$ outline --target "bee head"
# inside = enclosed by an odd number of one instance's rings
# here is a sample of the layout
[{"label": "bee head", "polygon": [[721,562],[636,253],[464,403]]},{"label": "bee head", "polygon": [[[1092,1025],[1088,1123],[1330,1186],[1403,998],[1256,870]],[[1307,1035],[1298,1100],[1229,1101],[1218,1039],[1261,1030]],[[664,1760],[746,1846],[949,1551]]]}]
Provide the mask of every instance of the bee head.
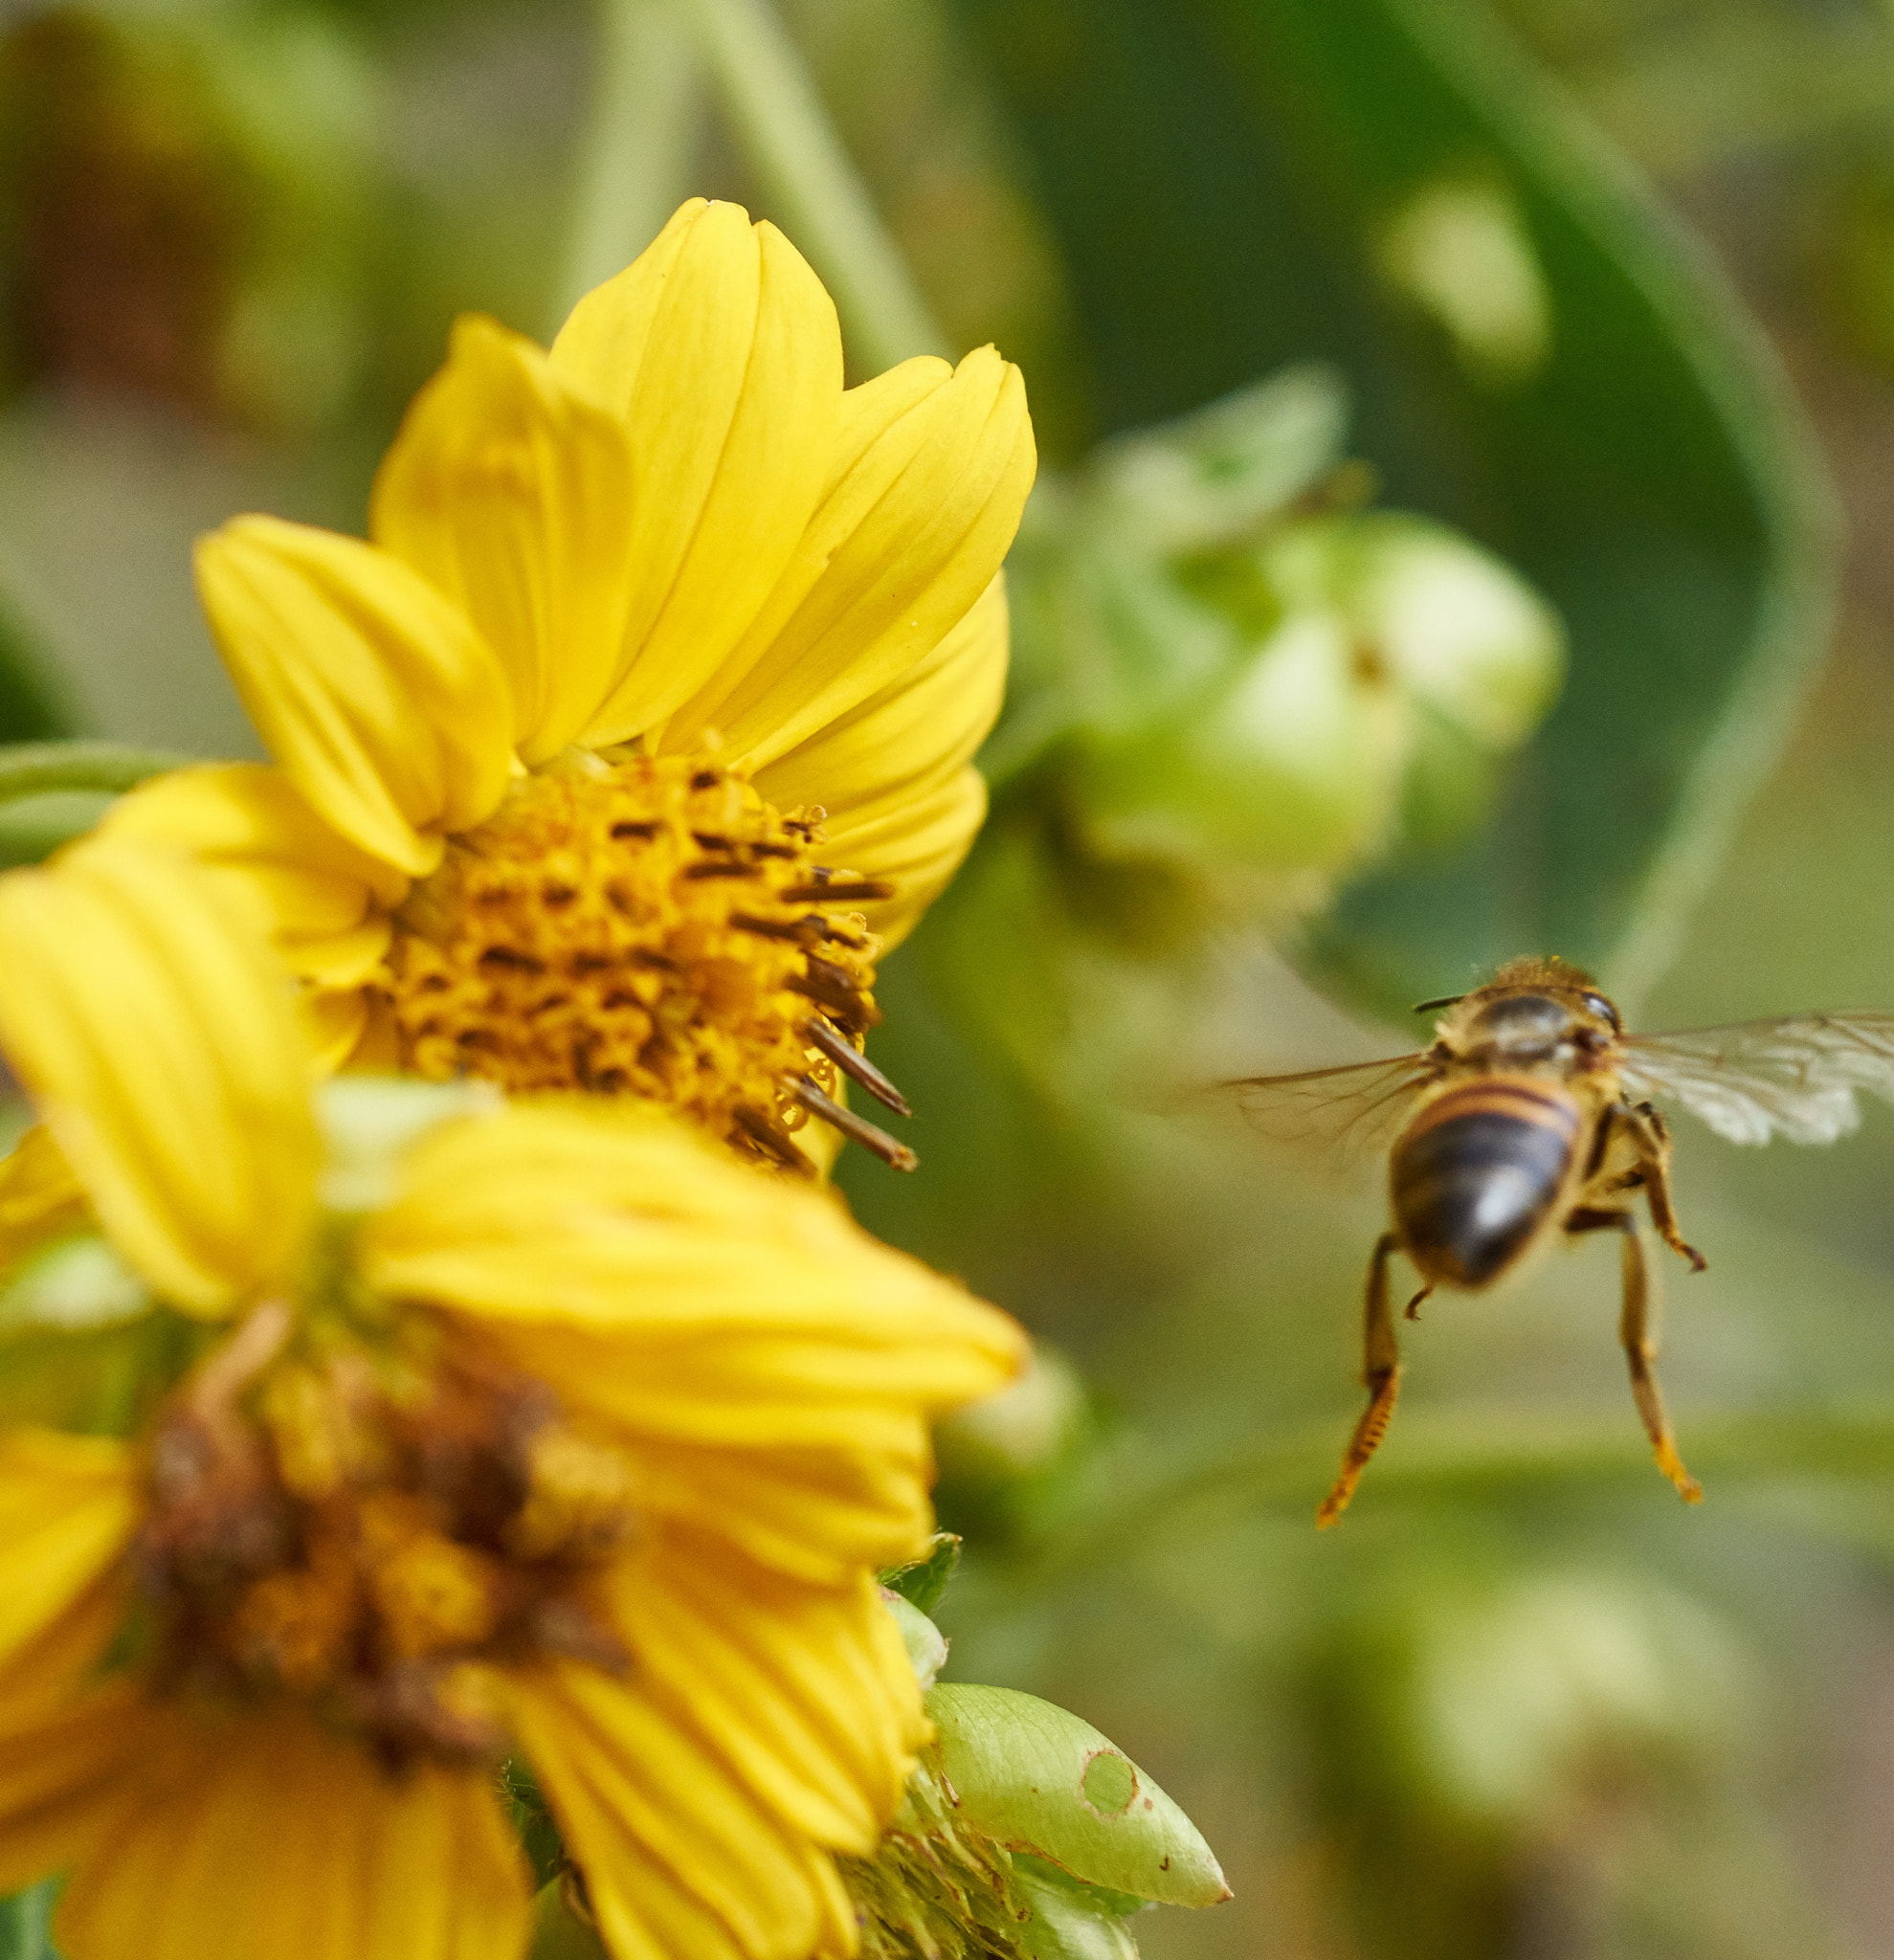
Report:
[{"label": "bee head", "polygon": [[1564,1060],[1601,1050],[1622,1036],[1622,1021],[1615,1006],[1584,971],[1560,960],[1512,961],[1487,985],[1462,997],[1441,1033],[1457,1049],[1481,1051],[1499,1064]]}]

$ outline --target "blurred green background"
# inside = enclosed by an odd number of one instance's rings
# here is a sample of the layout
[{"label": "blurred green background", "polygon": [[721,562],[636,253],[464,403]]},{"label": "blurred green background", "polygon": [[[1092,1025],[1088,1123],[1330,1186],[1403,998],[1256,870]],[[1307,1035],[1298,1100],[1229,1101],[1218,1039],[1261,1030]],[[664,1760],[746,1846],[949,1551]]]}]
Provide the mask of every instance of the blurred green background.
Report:
[{"label": "blurred green background", "polygon": [[[992,338],[1025,367],[1047,471],[1013,562],[1016,683],[989,753],[994,817],[964,877],[885,970],[876,1055],[917,1104],[918,1178],[850,1162],[841,1179],[861,1219],[1007,1304],[1053,1347],[1030,1391],[944,1438],[943,1510],[972,1548],[945,1610],[955,1677],[1032,1689],[1084,1714],[1151,1771],[1205,1829],[1238,1896],[1215,1911],[1136,1921],[1147,1954],[1323,1960],[1882,1955],[1894,1932],[1894,1112],[1829,1151],[1739,1150],[1679,1120],[1678,1200],[1711,1272],[1673,1283],[1664,1380],[1705,1505],[1686,1513],[1650,1466],[1615,1348],[1615,1258],[1595,1244],[1548,1261],[1488,1300],[1438,1299],[1408,1335],[1403,1411],[1342,1530],[1317,1538],[1311,1519],[1355,1412],[1360,1275],[1381,1217],[1375,1167],[1329,1177],[1270,1151],[1198,1090],[1222,1077],[1399,1052],[1425,1028],[1402,1011],[1523,951],[1593,963],[1641,1027],[1894,1000],[1894,8],[1876,0],[329,0],[30,8],[0,18],[0,738],[78,733],[211,756],[255,752],[189,593],[190,537],[245,507],[360,529],[368,473],[461,309],[545,336],[690,192],[734,196],[783,222],[839,293],[857,373],[932,338],[955,351]],[[784,110],[775,26],[916,289],[881,293]],[[41,810],[0,836],[30,857]]]}]

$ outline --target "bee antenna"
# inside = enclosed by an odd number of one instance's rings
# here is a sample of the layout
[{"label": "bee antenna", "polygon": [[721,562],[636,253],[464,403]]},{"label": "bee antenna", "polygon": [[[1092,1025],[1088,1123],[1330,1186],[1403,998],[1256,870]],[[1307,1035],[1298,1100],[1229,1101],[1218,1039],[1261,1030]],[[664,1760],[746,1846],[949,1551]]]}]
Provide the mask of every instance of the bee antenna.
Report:
[{"label": "bee antenna", "polygon": [[1427,1000],[1417,1004],[1411,1011],[1417,1013],[1443,1009],[1457,1004],[1466,997],[1462,994]]}]

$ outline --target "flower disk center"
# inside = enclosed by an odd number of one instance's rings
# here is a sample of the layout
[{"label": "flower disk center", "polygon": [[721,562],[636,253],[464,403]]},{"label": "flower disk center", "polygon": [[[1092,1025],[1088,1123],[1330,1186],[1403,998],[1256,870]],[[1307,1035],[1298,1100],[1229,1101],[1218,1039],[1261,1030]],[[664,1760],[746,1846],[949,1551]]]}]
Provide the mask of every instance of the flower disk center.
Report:
[{"label": "flower disk center", "polygon": [[891,888],[816,864],[821,810],[777,815],[738,774],[702,759],[633,757],[610,765],[590,757],[523,779],[492,820],[453,844],[441,870],[415,890],[398,916],[385,984],[402,1067],[437,1080],[474,1074],[514,1092],[569,1090],[639,1096],[670,1104],[740,1150],[802,1170],[813,1168],[791,1137],[813,1111],[906,1169],[912,1154],[839,1106],[837,1068],[891,1101],[857,1051],[879,1016],[872,992],[879,944],[853,904],[888,896]]},{"label": "flower disk center", "polygon": [[241,1333],[231,1346],[238,1378],[215,1365],[173,1397],[153,1437],[149,1507],[136,1560],[152,1613],[150,1664],[160,1686],[242,1702],[289,1695],[339,1730],[363,1738],[390,1768],[422,1759],[457,1765],[497,1760],[505,1740],[489,1689],[492,1668],[562,1653],[617,1671],[626,1660],[596,1591],[600,1570],[625,1549],[635,1529],[634,1473],[623,1454],[569,1426],[547,1390],[514,1376],[464,1364],[423,1372],[390,1369],[359,1350],[275,1360],[249,1381]]}]

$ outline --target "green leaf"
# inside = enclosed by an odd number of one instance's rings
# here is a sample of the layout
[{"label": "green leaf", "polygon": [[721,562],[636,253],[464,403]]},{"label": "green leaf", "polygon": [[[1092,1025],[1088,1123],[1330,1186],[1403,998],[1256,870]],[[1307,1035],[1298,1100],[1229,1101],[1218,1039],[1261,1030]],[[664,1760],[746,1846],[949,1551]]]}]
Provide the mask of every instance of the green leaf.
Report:
[{"label": "green leaf", "polygon": [[883,1571],[879,1576],[880,1585],[896,1593],[923,1615],[931,1615],[941,1600],[958,1566],[963,1547],[962,1537],[950,1532],[935,1532],[923,1558]]},{"label": "green leaf", "polygon": [[50,1930],[51,1916],[61,1889],[60,1880],[46,1880],[0,1902],[0,1960],[61,1960]]},{"label": "green leaf", "polygon": [[176,754],[99,742],[48,742],[0,746],[0,868],[38,862],[64,844],[93,828],[118,795],[146,779],[183,765],[189,759]]},{"label": "green leaf", "polygon": [[1148,1776],[1088,1723],[1036,1697],[993,1687],[947,1683],[929,1690],[925,1704],[936,1726],[940,1771],[958,1800],[957,1822],[1010,1848],[1045,1859],[1077,1880],[1146,1900],[1194,1906],[1214,1904],[1230,1895],[1217,1862],[1189,1818]]},{"label": "green leaf", "polygon": [[1070,275],[1099,434],[1160,421],[1311,356],[1335,366],[1358,401],[1349,449],[1381,473],[1386,501],[1452,523],[1526,574],[1568,622],[1571,682],[1479,835],[1447,854],[1389,866],[1352,889],[1316,942],[1318,962],[1367,998],[1401,1007],[1521,951],[1561,951],[1635,994],[1660,971],[1749,794],[1776,750],[1822,639],[1833,592],[1837,526],[1810,442],[1754,327],[1698,246],[1562,102],[1475,0],[958,0],[1008,102]]}]

